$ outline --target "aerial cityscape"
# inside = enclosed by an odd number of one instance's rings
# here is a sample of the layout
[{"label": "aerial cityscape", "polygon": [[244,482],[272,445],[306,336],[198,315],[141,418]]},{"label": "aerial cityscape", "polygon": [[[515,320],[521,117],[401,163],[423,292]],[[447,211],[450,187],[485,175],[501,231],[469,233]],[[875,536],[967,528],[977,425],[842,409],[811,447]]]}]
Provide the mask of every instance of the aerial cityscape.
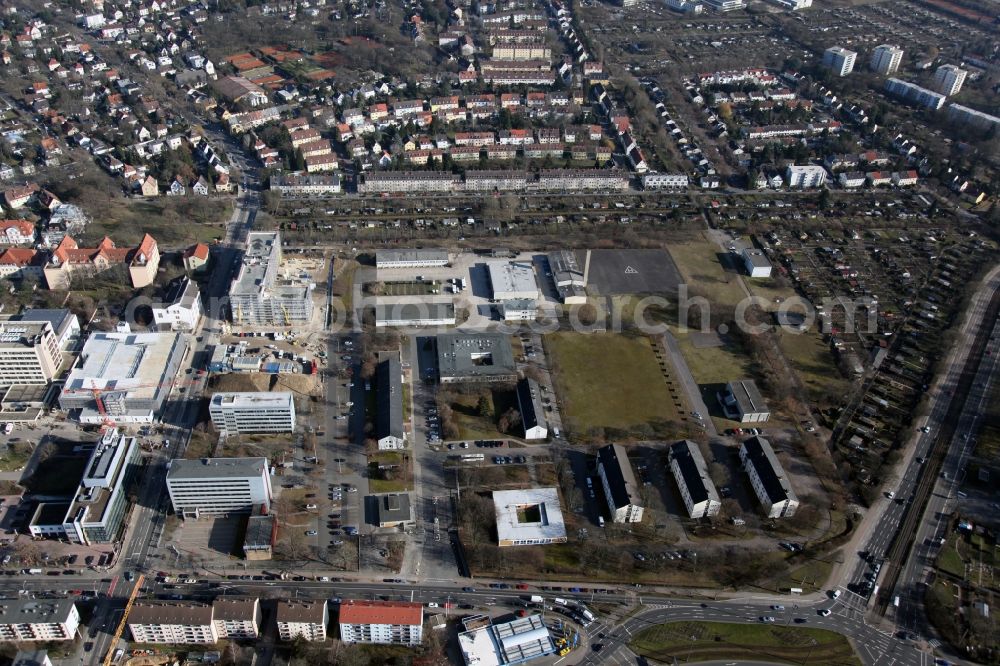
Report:
[{"label": "aerial cityscape", "polygon": [[0,666],[294,666],[715,665],[892,666],[1000,663],[1000,0],[8,0],[0,11]]}]

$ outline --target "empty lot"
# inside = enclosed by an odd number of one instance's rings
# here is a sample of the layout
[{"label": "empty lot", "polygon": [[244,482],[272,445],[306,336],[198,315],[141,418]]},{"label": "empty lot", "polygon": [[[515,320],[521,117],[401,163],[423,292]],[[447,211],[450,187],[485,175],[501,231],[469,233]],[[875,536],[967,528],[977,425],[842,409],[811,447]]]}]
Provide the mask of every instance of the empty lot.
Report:
[{"label": "empty lot", "polygon": [[670,396],[651,344],[646,337],[628,337],[607,333],[583,334],[565,332],[545,336],[545,342],[562,407],[563,418],[570,430],[581,435],[602,427],[629,429],[642,424],[658,421],[678,420],[678,413]]}]

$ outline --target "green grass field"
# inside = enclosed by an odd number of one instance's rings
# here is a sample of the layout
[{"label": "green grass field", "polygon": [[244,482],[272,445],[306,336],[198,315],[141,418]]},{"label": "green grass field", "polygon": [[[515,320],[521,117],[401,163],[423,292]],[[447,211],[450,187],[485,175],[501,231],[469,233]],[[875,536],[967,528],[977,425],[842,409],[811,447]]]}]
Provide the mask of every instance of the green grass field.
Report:
[{"label": "green grass field", "polygon": [[740,378],[752,378],[748,357],[743,353],[742,349],[732,343],[729,339],[725,339],[726,344],[719,347],[695,347],[689,335],[679,334],[677,338],[679,346],[690,371],[696,382],[700,384],[712,384],[725,383]]},{"label": "green grass field", "polygon": [[674,420],[678,418],[648,338],[635,338],[603,333],[590,334],[556,333],[545,336],[545,345],[555,372],[564,420],[569,429],[583,434],[593,428],[612,427],[627,429],[640,424],[658,420]]},{"label": "green grass field", "polygon": [[722,251],[715,243],[711,242],[700,234],[692,236],[689,241],[670,245],[670,253],[682,275],[691,295],[700,295],[705,297],[714,305],[733,307],[746,296],[738,282],[739,277],[735,273],[727,272],[720,261],[719,256]]},{"label": "green grass field", "polygon": [[636,634],[630,644],[631,648],[639,654],[662,663],[678,661],[746,660],[827,666],[854,665],[860,663],[847,639],[841,635],[827,630],[766,624],[742,624],[703,622],[676,622],[652,626]]},{"label": "green grass field", "polygon": [[833,395],[842,396],[848,391],[850,384],[842,375],[836,365],[835,359],[828,345],[823,342],[818,331],[813,330],[800,334],[784,331],[779,333],[780,346],[783,352],[809,392],[811,399],[815,400],[820,397]]}]

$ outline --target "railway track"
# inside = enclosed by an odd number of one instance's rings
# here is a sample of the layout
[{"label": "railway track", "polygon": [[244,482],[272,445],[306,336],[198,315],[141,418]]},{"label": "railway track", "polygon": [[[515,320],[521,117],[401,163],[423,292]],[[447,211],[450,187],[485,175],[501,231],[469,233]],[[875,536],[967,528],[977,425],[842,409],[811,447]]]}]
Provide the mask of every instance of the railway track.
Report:
[{"label": "railway track", "polygon": [[884,616],[892,599],[906,557],[913,545],[919,521],[923,518],[929,498],[958,427],[959,421],[964,408],[965,398],[969,393],[978,371],[995,322],[1000,312],[1000,289],[993,293],[985,313],[982,324],[970,348],[969,353],[956,385],[945,417],[932,444],[926,462],[923,466],[914,493],[913,500],[906,508],[893,542],[887,552],[882,583],[873,608],[879,616]]}]

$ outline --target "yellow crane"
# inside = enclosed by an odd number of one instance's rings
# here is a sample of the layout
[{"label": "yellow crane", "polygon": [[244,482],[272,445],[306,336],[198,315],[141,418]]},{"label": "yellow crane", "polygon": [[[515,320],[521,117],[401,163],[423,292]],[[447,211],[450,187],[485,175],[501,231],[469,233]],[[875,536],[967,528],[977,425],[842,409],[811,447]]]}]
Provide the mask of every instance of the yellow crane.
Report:
[{"label": "yellow crane", "polygon": [[144,575],[141,574],[137,577],[135,585],[127,601],[122,615],[115,632],[112,637],[108,651],[103,662],[103,666],[110,666],[119,641],[124,631],[131,608],[144,583]]}]

